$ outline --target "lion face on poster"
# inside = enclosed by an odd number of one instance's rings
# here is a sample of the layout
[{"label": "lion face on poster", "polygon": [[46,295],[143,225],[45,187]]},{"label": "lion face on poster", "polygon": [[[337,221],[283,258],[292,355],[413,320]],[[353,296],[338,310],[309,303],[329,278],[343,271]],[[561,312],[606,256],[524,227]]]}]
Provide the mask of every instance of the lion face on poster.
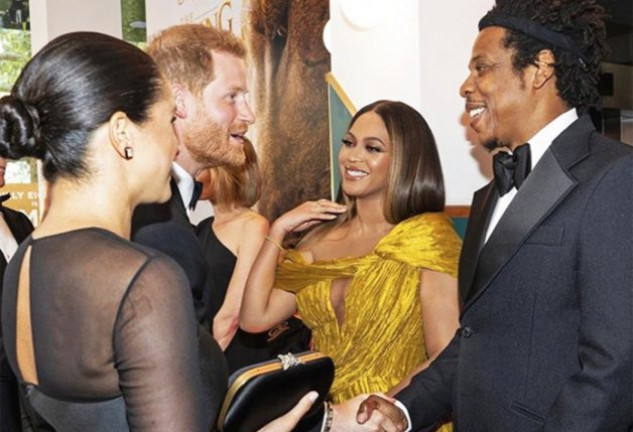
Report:
[{"label": "lion face on poster", "polygon": [[330,177],[327,86],[324,77],[330,68],[330,57],[322,41],[323,29],[329,17],[328,2],[323,0],[250,0],[245,6],[244,37],[249,49],[251,67],[253,71],[252,95],[257,118],[256,125],[257,134],[255,138],[262,171],[263,186],[259,209],[262,214],[271,220],[305,200],[329,197]]}]

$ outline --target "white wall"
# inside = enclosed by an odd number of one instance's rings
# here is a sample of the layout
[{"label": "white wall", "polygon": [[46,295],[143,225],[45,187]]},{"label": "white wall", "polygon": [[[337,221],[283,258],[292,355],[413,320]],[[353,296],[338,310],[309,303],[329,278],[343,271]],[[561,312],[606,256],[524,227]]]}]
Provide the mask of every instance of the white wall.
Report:
[{"label": "white wall", "polygon": [[341,0],[330,0],[330,24],[332,35],[331,66],[333,74],[357,108],[379,99],[389,99],[400,100],[416,107],[420,104],[420,67],[418,23],[420,0],[392,0],[388,2],[371,1],[361,6],[365,8],[379,8],[383,21],[378,27],[366,30],[360,30],[352,26],[345,18],[341,10]]},{"label": "white wall", "polygon": [[[468,64],[471,54],[472,45],[478,33],[477,25],[480,18],[494,5],[494,0],[443,1],[423,0],[420,10],[420,46],[421,68],[420,72],[421,88],[421,104],[418,108],[429,124],[433,132],[439,149],[447,191],[447,204],[460,205],[469,205],[474,191],[485,185],[492,176],[491,165],[491,156],[481,147],[469,126],[464,108],[464,100],[459,94],[459,88],[468,75]],[[456,7],[456,3],[460,3],[460,7]]]},{"label": "white wall", "polygon": [[49,41],[62,34],[74,31],[94,31],[109,34],[116,37],[122,38],[121,19],[121,0],[29,0],[32,35],[32,52],[35,53]]},{"label": "white wall", "polygon": [[444,171],[447,191],[447,205],[469,205],[474,191],[485,184],[490,174],[490,158],[479,146],[470,143],[464,115],[464,103],[457,90],[467,75],[467,66],[473,41],[477,33],[477,21],[494,4],[494,0],[441,1],[433,0],[395,0],[383,2],[382,11],[383,21],[378,27],[364,31],[354,28],[341,13],[341,0],[330,0],[330,25],[332,33],[332,72],[357,109],[374,100],[383,98],[401,100],[413,106],[421,112],[433,130],[439,149]]}]

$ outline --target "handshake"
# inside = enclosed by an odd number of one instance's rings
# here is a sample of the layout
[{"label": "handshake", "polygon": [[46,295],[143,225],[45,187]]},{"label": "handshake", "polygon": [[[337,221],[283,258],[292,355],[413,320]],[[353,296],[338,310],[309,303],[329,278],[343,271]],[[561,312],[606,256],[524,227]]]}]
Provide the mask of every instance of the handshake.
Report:
[{"label": "handshake", "polygon": [[[394,404],[395,400],[384,395],[380,394],[367,395],[363,394],[342,403],[332,406],[332,415],[317,431],[326,432],[405,432],[409,426],[407,418],[404,412]],[[263,428],[257,432],[287,432],[293,430],[300,419],[310,408],[313,402],[317,399],[315,391],[306,395],[291,411]]]},{"label": "handshake", "polygon": [[332,428],[332,432],[354,430],[371,431],[403,432],[409,429],[409,422],[405,414],[395,403],[395,399],[386,396],[381,394],[373,394],[368,397],[362,395],[341,404],[344,405],[350,402],[354,406],[357,400],[361,401],[356,411],[355,420],[357,429],[352,429],[345,426]]}]

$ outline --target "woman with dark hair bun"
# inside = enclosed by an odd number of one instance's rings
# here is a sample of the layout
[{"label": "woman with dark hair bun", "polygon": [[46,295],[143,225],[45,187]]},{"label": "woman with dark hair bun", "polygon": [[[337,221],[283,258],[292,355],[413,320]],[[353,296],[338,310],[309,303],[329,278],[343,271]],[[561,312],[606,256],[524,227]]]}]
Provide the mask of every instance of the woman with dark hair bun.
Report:
[{"label": "woman with dark hair bun", "polygon": [[[0,141],[1,151],[12,156],[19,154],[37,157],[42,157],[42,151],[37,146],[39,139],[39,116],[37,112],[34,108],[20,100],[10,95],[1,98],[2,104],[0,105],[1,113],[2,137]],[[12,149],[9,143],[13,143]]]},{"label": "woman with dark hair bun", "polygon": [[0,100],[0,153],[11,158],[33,156],[42,160],[45,178],[50,182],[50,206],[44,220],[18,250],[7,268],[2,299],[3,344],[10,364],[26,394],[29,408],[58,431],[183,430],[207,430],[211,420],[208,408],[203,406],[201,372],[192,304],[183,272],[168,258],[126,240],[129,236],[132,210],[139,203],[163,201],[169,197],[170,167],[178,145],[170,123],[174,115],[174,101],[153,61],[139,49],[112,37],[95,33],[71,33],[51,41],[26,65],[10,94]]},{"label": "woman with dark hair bun", "polygon": [[172,94],[151,58],[140,50],[116,38],[97,33],[83,32],[63,35],[48,43],[25,67],[9,95],[0,99],[0,156],[14,158],[31,155],[42,160],[45,178],[49,181],[50,205],[45,219],[20,246],[6,270],[2,296],[2,346],[25,395],[25,409],[31,419],[45,420],[55,431],[210,431],[226,388],[226,372],[220,350],[208,333],[196,328],[191,294],[184,272],[167,256],[129,241],[132,212],[137,204],[166,201],[170,195],[170,168],[178,146],[172,126],[175,110]]}]

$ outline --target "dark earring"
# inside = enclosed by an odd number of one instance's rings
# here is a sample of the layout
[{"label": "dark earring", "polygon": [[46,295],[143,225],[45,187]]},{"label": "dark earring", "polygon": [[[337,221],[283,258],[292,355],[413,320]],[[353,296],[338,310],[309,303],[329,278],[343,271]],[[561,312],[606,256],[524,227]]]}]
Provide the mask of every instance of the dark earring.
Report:
[{"label": "dark earring", "polygon": [[124,149],[124,155],[125,159],[129,160],[133,158],[134,155],[133,148],[129,146],[125,146]]}]

